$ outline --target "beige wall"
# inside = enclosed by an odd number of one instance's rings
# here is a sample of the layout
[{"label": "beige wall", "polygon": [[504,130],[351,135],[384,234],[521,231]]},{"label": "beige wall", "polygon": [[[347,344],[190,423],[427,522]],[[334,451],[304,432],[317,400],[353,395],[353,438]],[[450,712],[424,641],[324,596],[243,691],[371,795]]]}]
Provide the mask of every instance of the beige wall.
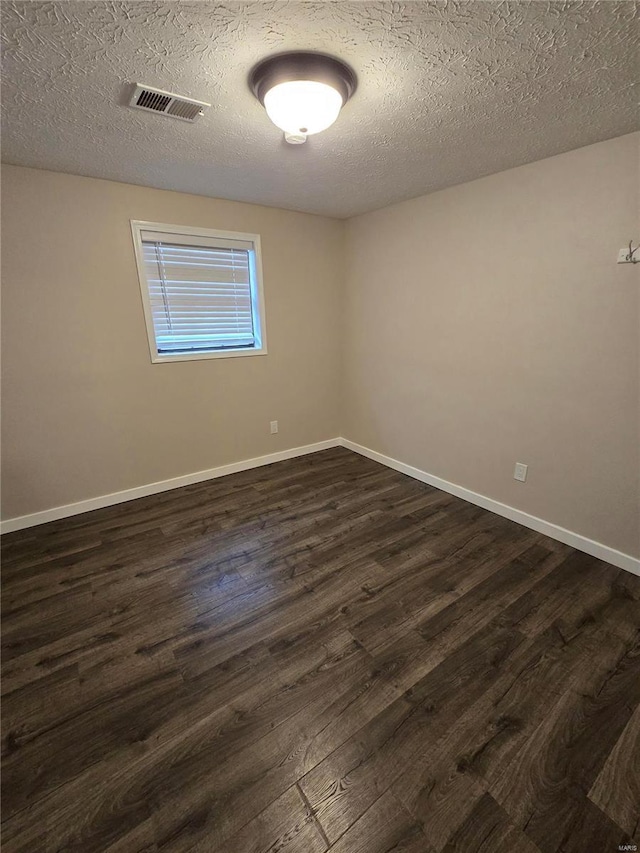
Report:
[{"label": "beige wall", "polygon": [[[341,435],[365,446],[622,551],[639,555],[639,350],[640,268],[615,265],[617,249],[638,237],[638,135],[631,135],[552,158],[343,222],[273,209],[11,166],[3,166],[3,518],[10,518]],[[152,365],[150,360],[128,220],[138,219],[261,233],[269,356]],[[516,460],[530,465],[526,485],[511,479]],[[280,421],[280,434],[268,434],[271,419]]]},{"label": "beige wall", "polygon": [[[339,433],[340,330],[344,223],[315,216],[7,165],[2,171],[3,353],[3,518],[10,518],[281,450],[336,437]],[[151,364],[129,224],[130,218],[261,234],[268,345],[268,356]],[[269,435],[269,421],[279,419],[280,434]]]},{"label": "beige wall", "polygon": [[[639,322],[640,268],[615,264],[618,249],[639,236],[638,185],[638,135],[628,135],[397,205],[350,220],[347,231],[347,318],[343,434],[355,442],[635,556],[640,554],[638,481],[639,467]],[[525,485],[511,479],[516,460],[530,465]]]}]

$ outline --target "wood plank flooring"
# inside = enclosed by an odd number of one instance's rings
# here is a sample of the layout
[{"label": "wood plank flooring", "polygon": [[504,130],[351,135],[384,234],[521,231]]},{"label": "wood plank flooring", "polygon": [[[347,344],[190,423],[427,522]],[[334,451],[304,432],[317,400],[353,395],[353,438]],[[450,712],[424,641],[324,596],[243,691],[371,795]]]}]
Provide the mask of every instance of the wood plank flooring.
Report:
[{"label": "wood plank flooring", "polygon": [[640,841],[640,579],[343,449],[334,449],[3,536],[3,759],[2,836],[4,853],[349,853],[606,853]]}]

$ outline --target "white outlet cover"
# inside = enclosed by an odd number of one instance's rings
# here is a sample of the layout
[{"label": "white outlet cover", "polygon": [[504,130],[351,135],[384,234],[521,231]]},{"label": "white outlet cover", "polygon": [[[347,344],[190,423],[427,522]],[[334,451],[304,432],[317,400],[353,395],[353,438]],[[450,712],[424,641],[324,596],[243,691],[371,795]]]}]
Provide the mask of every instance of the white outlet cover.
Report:
[{"label": "white outlet cover", "polygon": [[278,421],[271,421],[270,424],[270,430],[271,434],[275,434],[278,433]]},{"label": "white outlet cover", "polygon": [[514,479],[522,482],[526,481],[528,465],[521,463],[516,463],[514,471]]}]

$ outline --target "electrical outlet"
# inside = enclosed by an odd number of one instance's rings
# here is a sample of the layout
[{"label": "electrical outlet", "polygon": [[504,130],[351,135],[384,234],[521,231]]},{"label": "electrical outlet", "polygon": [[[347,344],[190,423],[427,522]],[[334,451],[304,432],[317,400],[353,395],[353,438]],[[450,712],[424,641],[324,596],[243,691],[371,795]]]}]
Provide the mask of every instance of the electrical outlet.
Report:
[{"label": "electrical outlet", "polygon": [[278,421],[276,420],[270,422],[270,433],[273,434],[277,434],[278,432]]},{"label": "electrical outlet", "polygon": [[619,250],[617,260],[618,264],[626,263],[630,262],[627,260],[629,253],[629,249],[630,248],[626,247]]},{"label": "electrical outlet", "polygon": [[521,463],[516,463],[514,471],[514,479],[522,482],[526,481],[528,465]]}]

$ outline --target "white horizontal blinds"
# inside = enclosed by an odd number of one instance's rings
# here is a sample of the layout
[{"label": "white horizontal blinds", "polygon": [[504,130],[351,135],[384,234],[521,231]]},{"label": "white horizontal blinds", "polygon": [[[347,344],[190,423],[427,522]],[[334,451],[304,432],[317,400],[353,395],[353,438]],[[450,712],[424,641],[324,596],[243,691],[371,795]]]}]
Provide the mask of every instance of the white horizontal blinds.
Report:
[{"label": "white horizontal blinds", "polygon": [[222,240],[184,238],[150,232],[142,232],[143,255],[158,353],[168,354],[255,347],[255,337],[252,308],[250,254],[251,244]]}]

